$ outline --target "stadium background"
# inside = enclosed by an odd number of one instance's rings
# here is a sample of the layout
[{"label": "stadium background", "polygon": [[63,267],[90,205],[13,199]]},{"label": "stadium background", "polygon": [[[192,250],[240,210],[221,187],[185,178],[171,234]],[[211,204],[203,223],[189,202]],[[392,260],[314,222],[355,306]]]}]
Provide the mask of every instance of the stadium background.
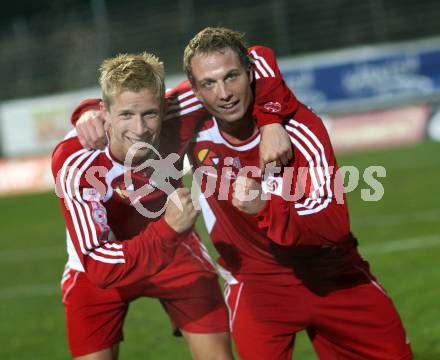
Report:
[{"label": "stadium background", "polygon": [[[433,0],[369,0],[362,2],[343,0],[313,1],[309,0],[233,1],[212,2],[197,0],[126,1],[106,0],[39,0],[4,4],[0,16],[0,149],[0,238],[1,242],[0,259],[0,316],[0,359],[68,359],[63,313],[58,286],[65,260],[64,227],[57,200],[53,192],[48,191],[47,158],[55,137],[61,138],[68,115],[77,99],[96,93],[97,65],[106,57],[119,52],[139,52],[146,49],[159,55],[164,61],[171,79],[180,79],[181,55],[185,44],[194,33],[207,25],[224,25],[246,32],[248,44],[263,44],[275,49],[286,75],[292,74],[291,88],[304,100],[317,99],[304,90],[323,91],[329,101],[314,103],[326,120],[342,165],[357,166],[361,173],[360,186],[348,195],[353,228],[361,244],[360,251],[368,257],[375,273],[395,301],[407,329],[417,359],[440,359],[440,309],[438,297],[440,240],[440,208],[437,190],[440,174],[440,145],[438,141],[438,77],[440,62],[437,52],[440,46],[440,2]],[[121,359],[188,359],[189,355],[182,341],[171,337],[169,325],[155,301],[142,299],[133,305],[126,323],[126,339],[121,350]],[[359,76],[384,76],[375,85],[388,82],[389,70],[399,64],[401,72],[390,80],[399,84],[401,74],[405,78],[404,86],[394,86],[392,91],[358,92],[359,97],[338,97],[332,80],[339,81],[341,66],[350,65],[354,58],[361,69],[371,69],[372,64],[385,71],[358,72]],[[363,170],[372,165],[385,166],[388,177],[380,179],[386,191],[379,202],[364,202],[360,192],[370,188],[362,177]],[[300,336],[295,353],[297,359],[316,359],[304,336]],[[414,68],[409,76],[402,67],[411,68],[413,56],[422,62],[429,50],[429,70],[420,75]],[[318,83],[307,88],[310,73],[329,75],[331,86],[326,90]],[[37,134],[32,145],[24,143],[20,136],[31,126]]]}]

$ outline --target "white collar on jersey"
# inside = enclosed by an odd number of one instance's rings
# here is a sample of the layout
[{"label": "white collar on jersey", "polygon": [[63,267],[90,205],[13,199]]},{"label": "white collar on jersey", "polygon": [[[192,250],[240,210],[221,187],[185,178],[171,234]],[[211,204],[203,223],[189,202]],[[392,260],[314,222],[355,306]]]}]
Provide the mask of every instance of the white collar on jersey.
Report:
[{"label": "white collar on jersey", "polygon": [[217,119],[214,117],[212,117],[213,122],[213,126],[208,129],[199,132],[196,137],[194,142],[209,141],[213,142],[217,144],[222,144],[226,146],[231,149],[238,151],[246,151],[251,149],[257,146],[260,142],[261,137],[259,133],[254,139],[249,142],[246,142],[242,145],[235,146],[226,140],[221,134],[219,128]]}]

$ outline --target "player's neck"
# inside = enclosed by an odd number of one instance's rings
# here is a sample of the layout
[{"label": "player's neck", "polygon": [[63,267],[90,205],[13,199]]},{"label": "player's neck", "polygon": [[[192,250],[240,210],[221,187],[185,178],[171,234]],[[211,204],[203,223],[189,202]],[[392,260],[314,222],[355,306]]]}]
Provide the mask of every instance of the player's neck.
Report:
[{"label": "player's neck", "polygon": [[250,114],[245,117],[237,121],[231,122],[227,122],[217,118],[220,131],[227,141],[234,143],[239,143],[247,140],[253,137],[258,131],[258,129],[253,119]]},{"label": "player's neck", "polygon": [[[121,164],[125,166],[128,154],[117,142],[112,142],[109,138],[109,152],[112,159]],[[145,161],[151,159],[155,159],[157,158],[156,154],[151,150],[145,157],[138,158],[134,158],[132,155],[130,156],[131,160],[129,162],[130,166],[134,167],[140,165]],[[142,171],[146,174],[151,171],[147,170]]]},{"label": "player's neck", "polygon": [[118,162],[124,165],[126,154],[125,152],[119,144],[110,140],[109,141],[109,145],[108,145],[111,156]]}]

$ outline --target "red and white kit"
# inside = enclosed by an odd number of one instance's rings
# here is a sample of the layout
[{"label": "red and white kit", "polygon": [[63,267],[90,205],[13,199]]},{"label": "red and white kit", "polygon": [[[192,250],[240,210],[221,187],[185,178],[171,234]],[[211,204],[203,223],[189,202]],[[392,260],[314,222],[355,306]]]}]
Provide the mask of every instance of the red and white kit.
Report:
[{"label": "red and white kit", "polygon": [[[134,203],[151,213],[160,213],[167,200],[167,194],[155,187],[153,172],[136,172],[117,161],[112,155],[108,147],[104,151],[83,149],[74,133],[55,148],[53,155],[52,166],[53,174],[57,181],[57,189],[67,226],[67,248],[69,257],[62,280],[63,300],[66,313],[68,338],[71,351],[74,357],[91,353],[110,347],[123,339],[122,326],[130,301],[142,296],[159,298],[175,327],[189,332],[202,333],[228,332],[228,315],[213,264],[204,246],[195,232],[191,231],[178,235],[166,222],[163,217],[149,218],[140,213]],[[159,152],[164,159],[171,153],[181,153],[193,134],[201,105],[189,106],[183,112],[178,103],[191,95],[192,91],[179,92],[178,87],[168,100],[167,120],[163,127]],[[99,99],[90,99],[82,103],[71,116],[73,124],[85,110],[99,109]],[[175,188],[182,185],[180,179],[171,170],[168,182]],[[181,162],[168,164],[170,169],[180,170],[182,166]],[[142,197],[136,192],[140,188],[145,190]],[[127,174],[131,179],[130,183],[125,180]]]},{"label": "red and white kit", "polygon": [[[200,198],[204,219],[212,240],[220,256],[219,261],[221,271],[227,281],[226,298],[229,305],[231,330],[241,359],[290,359],[296,332],[306,329],[321,359],[408,359],[412,357],[403,326],[391,300],[369,271],[369,265],[358,253],[356,240],[350,231],[348,211],[344,196],[337,202],[337,164],[328,134],[320,118],[297,100],[284,84],[273,54],[269,49],[257,47],[253,50],[254,58],[260,64],[256,68],[256,106],[253,115],[274,123],[276,116],[286,118],[284,125],[292,141],[294,156],[290,165],[282,173],[266,178],[261,187],[271,197],[259,214],[251,217],[232,206],[232,184],[238,174],[259,179],[251,170],[259,166],[259,134],[239,144],[231,144],[222,134],[217,119],[211,117],[202,126],[190,148],[190,157],[195,170],[202,175],[202,191],[206,194],[214,191],[214,195]],[[285,198],[285,194],[296,195],[294,199]]]}]

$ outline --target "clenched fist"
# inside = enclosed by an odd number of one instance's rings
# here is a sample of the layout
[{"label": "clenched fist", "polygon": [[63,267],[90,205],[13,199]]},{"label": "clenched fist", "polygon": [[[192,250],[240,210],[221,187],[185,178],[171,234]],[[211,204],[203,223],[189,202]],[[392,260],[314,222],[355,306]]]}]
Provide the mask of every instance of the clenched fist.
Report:
[{"label": "clenched fist", "polygon": [[101,149],[105,147],[107,143],[106,133],[107,127],[104,117],[101,110],[90,110],[83,113],[78,120],[75,127],[78,135],[79,140],[81,144],[84,148],[97,149]]},{"label": "clenched fist", "polygon": [[236,180],[233,185],[232,204],[241,211],[251,215],[255,215],[265,206],[266,200],[262,199],[261,194],[262,194],[261,185],[256,181],[254,179],[242,176],[238,176]]},{"label": "clenched fist", "polygon": [[276,166],[284,166],[288,165],[293,156],[292,144],[288,134],[282,125],[276,123],[267,125],[260,127],[261,136],[261,140],[259,148],[260,156],[260,169],[263,174],[266,165],[274,161],[276,162]]},{"label": "clenched fist", "polygon": [[199,211],[195,209],[191,198],[190,191],[186,188],[178,188],[169,196],[167,205],[164,216],[167,223],[178,233],[182,233],[191,228],[195,222],[198,215]]}]

